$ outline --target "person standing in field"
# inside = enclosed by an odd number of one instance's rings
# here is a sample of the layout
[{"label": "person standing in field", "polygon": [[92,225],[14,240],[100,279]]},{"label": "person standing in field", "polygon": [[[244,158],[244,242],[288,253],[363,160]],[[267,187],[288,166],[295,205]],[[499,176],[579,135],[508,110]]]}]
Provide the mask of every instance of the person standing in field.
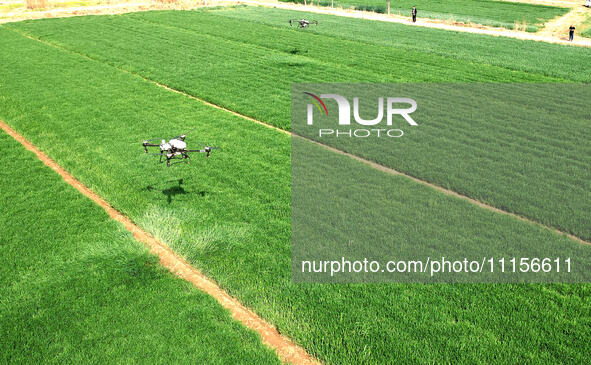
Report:
[{"label": "person standing in field", "polygon": [[573,41],[574,37],[575,28],[574,25],[571,25],[569,28],[569,41]]},{"label": "person standing in field", "polygon": [[417,11],[416,6],[413,6],[411,11],[412,17],[413,24],[415,22],[416,22]]}]

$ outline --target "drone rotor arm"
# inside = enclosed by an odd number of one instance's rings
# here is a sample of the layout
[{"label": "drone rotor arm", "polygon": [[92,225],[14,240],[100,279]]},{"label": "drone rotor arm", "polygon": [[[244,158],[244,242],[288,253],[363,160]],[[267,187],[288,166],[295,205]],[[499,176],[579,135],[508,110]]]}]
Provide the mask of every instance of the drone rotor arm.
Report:
[{"label": "drone rotor arm", "polygon": [[147,141],[144,141],[143,140],[142,145],[144,149],[145,153],[148,153],[148,147],[160,147],[160,145],[158,144],[151,143]]},{"label": "drone rotor arm", "polygon": [[210,155],[212,149],[215,149],[215,147],[205,147],[204,149],[200,150],[188,150],[184,151],[188,153],[190,152],[193,152],[206,153],[206,155],[207,159]]}]

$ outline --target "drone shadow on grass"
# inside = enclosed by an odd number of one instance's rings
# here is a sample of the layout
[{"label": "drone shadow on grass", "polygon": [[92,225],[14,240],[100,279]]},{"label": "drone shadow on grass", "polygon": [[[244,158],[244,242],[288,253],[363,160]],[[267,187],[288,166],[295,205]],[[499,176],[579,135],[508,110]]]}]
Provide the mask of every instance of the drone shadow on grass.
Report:
[{"label": "drone shadow on grass", "polygon": [[204,191],[193,192],[185,190],[184,186],[183,188],[184,180],[182,178],[177,180],[170,180],[163,183],[163,185],[168,185],[171,183],[176,183],[175,185],[167,187],[163,189],[157,185],[161,184],[154,184],[146,186],[146,190],[150,191],[156,191],[160,190],[162,194],[167,197],[166,198],[169,205],[175,197],[181,195],[191,194],[195,193],[203,197],[207,193]]}]

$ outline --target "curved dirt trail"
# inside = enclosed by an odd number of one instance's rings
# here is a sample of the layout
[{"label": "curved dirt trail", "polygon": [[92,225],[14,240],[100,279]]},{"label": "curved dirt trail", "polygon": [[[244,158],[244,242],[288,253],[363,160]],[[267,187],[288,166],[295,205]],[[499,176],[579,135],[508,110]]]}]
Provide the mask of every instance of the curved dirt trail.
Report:
[{"label": "curved dirt trail", "polygon": [[48,166],[61,176],[65,181],[105,210],[111,218],[120,223],[133,234],[135,239],[147,245],[152,253],[158,256],[161,265],[167,268],[176,275],[191,283],[196,287],[216,299],[225,309],[229,310],[233,318],[260,335],[263,343],[272,348],[283,362],[294,364],[320,364],[317,360],[313,359],[306,351],[278,332],[275,327],[265,321],[253,312],[244,306],[236,299],[232,297],[216,284],[176,254],[172,250],[136,225],[127,217],[113,208],[110,204],[74,177],[34,145],[5,123],[0,120],[0,128],[20,143],[28,150],[34,153],[44,164]]},{"label": "curved dirt trail", "polygon": [[585,1],[577,0],[500,0],[506,2],[529,3],[527,4],[543,5],[560,7],[564,7],[573,8],[582,5]]}]

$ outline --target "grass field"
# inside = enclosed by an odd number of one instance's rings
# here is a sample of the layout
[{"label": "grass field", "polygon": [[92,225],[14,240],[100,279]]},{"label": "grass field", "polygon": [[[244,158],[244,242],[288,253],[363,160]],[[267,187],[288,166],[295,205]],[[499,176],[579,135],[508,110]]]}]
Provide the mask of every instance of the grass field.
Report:
[{"label": "grass field", "polygon": [[142,362],[154,359],[169,363],[187,362],[206,363],[279,363],[274,353],[261,344],[258,336],[232,320],[229,314],[214,300],[161,268],[156,257],[150,254],[124,228],[113,222],[105,212],[70,186],[5,133],[0,132],[0,141],[5,159],[0,174],[2,194],[2,208],[0,214],[0,328],[0,363],[25,363],[64,362],[87,363]]},{"label": "grass field", "polygon": [[[336,285],[295,284],[290,281],[290,138],[286,135],[165,90],[113,67],[126,69],[203,98],[289,129],[289,83],[297,81],[485,81],[556,82],[589,80],[579,63],[589,58],[587,50],[426,30],[413,34],[414,45],[402,26],[323,17],[323,24],[342,24],[342,36],[331,26],[306,34],[280,28],[294,13],[247,8],[199,12],[159,12],[109,17],[89,17],[19,23],[0,27],[0,44],[11,52],[0,54],[0,116],[109,202],[216,280],[219,284],[321,360],[328,363],[449,362],[584,362],[591,331],[591,287],[587,285]],[[409,217],[418,216],[432,223],[400,237],[410,242],[429,236],[435,245],[479,237],[484,243],[516,240],[533,245],[575,244],[568,239],[532,225],[473,206],[397,176],[378,175],[400,194],[392,203]],[[224,147],[209,160],[195,158],[188,168],[165,169],[140,153],[139,140],[183,132],[193,127],[200,141]],[[576,173],[530,179],[531,184],[549,185],[562,178],[575,190],[589,172],[580,166],[589,161],[588,149],[582,146],[583,160],[571,163]],[[584,211],[576,210],[565,222],[569,229],[586,236],[589,228]],[[366,54],[369,46],[376,56],[356,59],[338,52],[346,47]],[[10,29],[26,32],[71,50],[58,49],[28,38]],[[588,133],[577,125],[571,145],[577,149]],[[342,163],[363,174],[366,168],[344,157]],[[445,41],[462,49],[455,58],[445,51]],[[577,197],[582,210],[589,203],[583,192]],[[573,158],[562,146],[551,152]],[[377,28],[387,30],[370,42]],[[560,224],[536,213],[534,218]],[[572,63],[572,71],[561,65],[562,61]],[[498,51],[498,57],[488,60],[491,51]],[[479,144],[484,152],[492,146]]]},{"label": "grass field", "polygon": [[[423,0],[398,0],[389,2],[391,13],[410,17],[412,5],[418,8],[418,17],[435,19],[450,20],[466,23],[471,23],[511,29],[517,28],[531,32],[535,32],[542,28],[544,23],[556,17],[566,14],[569,9],[565,8],[531,4],[508,2],[493,0],[441,0],[437,1]],[[386,0],[334,0],[334,6],[361,10],[374,11],[380,13],[387,13]],[[313,1],[314,5],[331,6],[331,0]],[[304,0],[281,0],[288,2],[304,3]]]},{"label": "grass field", "polygon": [[[324,27],[307,33],[288,28],[282,22],[295,14],[251,7],[207,12],[155,12],[109,17],[93,17],[22,23],[7,26],[162,83],[220,105],[285,129],[290,129],[290,83],[295,82],[547,82],[589,81],[589,73],[582,70],[591,58],[591,52],[585,49],[471,35],[423,29],[413,47],[406,47],[409,29],[400,25],[348,20],[339,37],[333,33],[338,25],[333,17],[322,17]],[[392,154],[353,149],[355,153],[406,173],[451,189],[493,205],[587,239],[591,238],[590,199],[581,199],[590,188],[591,177],[588,165],[591,160],[590,146],[586,143],[591,137],[584,124],[555,124],[549,128],[536,128],[536,120],[501,128],[489,122],[433,125],[418,132],[421,137],[409,143],[402,141]],[[418,50],[419,42],[432,44],[449,35],[455,37],[455,48]],[[384,27],[384,32],[369,42],[371,27]],[[496,60],[484,59],[493,50],[499,50]],[[505,58],[505,49],[512,49],[512,57]],[[453,49],[463,49],[458,55],[451,57]],[[570,70],[563,66],[564,61],[573,66]],[[546,209],[549,202],[555,209]],[[531,161],[524,168],[523,161]]]}]

